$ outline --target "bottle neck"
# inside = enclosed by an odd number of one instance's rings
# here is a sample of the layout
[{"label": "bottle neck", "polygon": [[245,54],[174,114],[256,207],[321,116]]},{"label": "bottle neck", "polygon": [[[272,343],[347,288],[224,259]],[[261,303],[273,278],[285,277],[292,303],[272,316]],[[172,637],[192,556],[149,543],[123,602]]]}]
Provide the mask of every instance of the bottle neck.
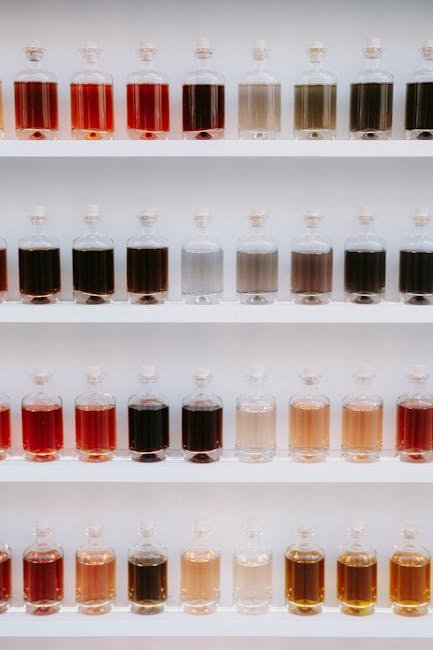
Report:
[{"label": "bottle neck", "polygon": [[34,538],[34,542],[36,546],[50,546],[54,543],[52,541],[51,530],[35,530],[33,534]]},{"label": "bottle neck", "polygon": [[316,55],[311,55],[309,61],[308,69],[310,72],[317,73],[321,72],[323,69],[323,55],[318,54]]},{"label": "bottle neck", "polygon": [[248,384],[249,386],[249,393],[254,396],[257,395],[263,394],[264,391],[265,379],[264,377],[255,377],[253,378],[249,378]]},{"label": "bottle neck", "polygon": [[375,72],[379,70],[380,68],[381,61],[381,57],[378,57],[374,58],[365,58],[364,66],[364,70],[367,72]]},{"label": "bottle neck", "polygon": [[148,58],[141,58],[141,66],[140,66],[142,71],[148,73],[157,71],[157,67],[156,62],[153,56],[152,56]]},{"label": "bottle neck", "polygon": [[433,75],[433,57],[431,58],[424,58],[423,61],[422,66],[422,70],[429,73]]},{"label": "bottle neck", "polygon": [[151,236],[155,234],[156,226],[156,225],[155,221],[149,221],[141,219],[141,230],[143,237],[147,237]]},{"label": "bottle neck", "polygon": [[143,379],[141,380],[142,386],[142,394],[145,395],[156,395],[157,391],[157,380],[153,379]]},{"label": "bottle neck", "polygon": [[265,71],[266,67],[266,58],[264,57],[255,57],[254,55],[253,60],[253,70],[257,73]]},{"label": "bottle neck", "polygon": [[358,395],[363,397],[371,395],[371,390],[372,378],[363,378],[355,377],[355,391]]},{"label": "bottle neck", "polygon": [[195,69],[198,70],[203,70],[207,71],[211,70],[212,55],[202,56],[203,55],[198,55],[196,54],[194,59],[195,61]]}]

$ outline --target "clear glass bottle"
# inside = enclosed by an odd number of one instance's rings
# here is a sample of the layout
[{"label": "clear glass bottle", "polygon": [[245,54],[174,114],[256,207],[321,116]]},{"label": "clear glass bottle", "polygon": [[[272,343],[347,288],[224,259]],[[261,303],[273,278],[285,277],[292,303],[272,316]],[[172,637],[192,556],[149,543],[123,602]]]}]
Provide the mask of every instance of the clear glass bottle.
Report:
[{"label": "clear glass bottle", "polygon": [[138,217],[141,225],[141,233],[128,239],[127,244],[127,285],[128,295],[130,303],[147,304],[158,304],[166,301],[168,289],[168,269],[169,249],[167,240],[154,230],[158,217],[154,210],[145,208]]},{"label": "clear glass bottle", "polygon": [[238,131],[240,139],[279,139],[281,130],[281,84],[274,74],[267,69],[267,61],[269,54],[269,49],[265,40],[255,40],[253,44],[253,68],[241,78],[238,89],[238,104],[239,118]]},{"label": "clear glass bottle", "polygon": [[276,447],[277,411],[275,396],[265,392],[264,387],[267,378],[264,372],[264,364],[254,364],[247,375],[249,386],[247,392],[238,396],[236,402],[236,453],[240,461],[247,462],[262,462],[271,461],[275,454]]},{"label": "clear glass bottle", "polygon": [[163,611],[168,597],[168,579],[167,575],[168,565],[168,556],[167,549],[155,542],[156,529],[153,521],[143,521],[137,530],[140,539],[139,543],[131,547],[128,552],[128,596],[131,611],[138,614],[156,614]]},{"label": "clear glass bottle", "polygon": [[429,551],[418,543],[418,530],[414,522],[406,522],[400,530],[404,541],[399,545],[395,545],[390,561],[390,599],[394,613],[404,616],[418,616],[427,614],[430,602],[430,585],[431,559]]},{"label": "clear glass bottle", "polygon": [[50,378],[50,373],[45,369],[41,368],[34,371],[32,378],[37,390],[25,396],[22,401],[22,434],[24,454],[27,460],[41,462],[47,462],[59,459],[59,453],[63,446],[63,405],[60,396],[48,394],[43,390]]},{"label": "clear glass bottle", "polygon": [[155,59],[157,50],[152,40],[142,42],[138,50],[138,54],[141,61],[141,68],[129,75],[126,88],[127,108],[127,126],[129,139],[148,140],[167,139],[169,134],[170,126],[169,97],[169,84],[167,78],[158,70]]},{"label": "clear glass bottle", "polygon": [[33,543],[24,550],[23,557],[23,571],[24,599],[26,612],[35,615],[46,615],[58,612],[61,608],[64,592],[64,550],[53,541],[50,528],[46,519],[36,521],[33,527]]},{"label": "clear glass bottle", "polygon": [[300,376],[304,386],[304,390],[290,399],[289,404],[289,448],[294,461],[301,462],[319,462],[325,460],[329,452],[330,420],[330,399],[319,392],[320,375],[313,368],[305,368]]},{"label": "clear glass bottle", "polygon": [[86,542],[77,549],[76,556],[76,600],[79,612],[91,615],[99,615],[110,611],[115,598],[116,570],[115,550],[106,546],[102,536],[102,526],[95,521],[86,530]]},{"label": "clear glass bottle", "polygon": [[387,140],[391,138],[392,134],[393,100],[393,77],[391,73],[380,68],[381,59],[383,51],[380,38],[369,38],[363,53],[366,60],[366,67],[359,75],[356,82],[351,84],[350,99],[350,138],[357,140]]},{"label": "clear glass bottle", "polygon": [[366,534],[366,530],[362,523],[356,521],[348,530],[348,538],[344,545],[340,547],[337,562],[337,597],[340,603],[340,608],[343,613],[356,616],[370,615],[374,613],[377,596],[377,562],[376,551],[364,543],[363,539]]},{"label": "clear glass bottle", "polygon": [[401,461],[412,462],[433,462],[433,396],[428,390],[426,384],[429,378],[429,374],[424,365],[414,365],[409,374],[409,389],[407,393],[400,396],[397,401],[396,436],[396,451]]},{"label": "clear glass bottle", "polygon": [[11,446],[11,417],[10,400],[8,396],[0,393],[0,461],[5,459]]},{"label": "clear glass bottle", "polygon": [[75,399],[75,422],[76,444],[79,460],[91,462],[101,462],[111,460],[116,446],[116,402],[114,396],[102,390],[102,383],[105,376],[100,366],[88,366],[86,373],[86,377],[89,388]]},{"label": "clear glass bottle", "polygon": [[243,543],[235,550],[233,558],[233,599],[237,611],[246,614],[259,614],[266,613],[269,609],[272,597],[272,551],[262,543],[262,529],[256,520],[250,518],[245,525]]},{"label": "clear glass bottle", "polygon": [[305,215],[306,230],[298,237],[292,240],[291,265],[291,288],[292,296],[297,304],[308,304],[313,305],[329,303],[332,289],[333,250],[331,241],[323,237],[319,228],[321,217],[317,211],[308,211]]},{"label": "clear glass bottle", "polygon": [[115,290],[114,267],[114,243],[110,238],[101,233],[100,226],[101,219],[99,205],[88,205],[84,221],[87,229],[73,241],[73,280],[74,298],[77,303],[84,304],[103,304],[111,302]]},{"label": "clear glass bottle", "polygon": [[2,82],[0,79],[0,139],[4,139],[4,128],[3,109],[3,99]]},{"label": "clear glass bottle", "polygon": [[187,304],[216,304],[222,299],[223,291],[223,250],[220,242],[212,237],[209,231],[211,219],[208,209],[199,209],[194,216],[195,231],[190,238],[185,241],[182,246],[181,257],[182,295]]},{"label": "clear glass bottle", "polygon": [[358,234],[350,237],[345,241],[344,264],[344,285],[347,302],[359,304],[376,304],[384,300],[385,288],[386,264],[386,247],[385,240],[377,235],[374,229],[374,218],[372,208],[364,207],[359,210],[358,220],[360,225],[360,230]]},{"label": "clear glass bottle", "polygon": [[383,402],[380,396],[371,392],[371,384],[375,374],[372,367],[367,364],[361,364],[354,376],[355,386],[355,392],[345,396],[342,403],[342,453],[347,461],[356,462],[371,462],[379,460],[382,446],[383,412]]},{"label": "clear glass bottle", "polygon": [[421,208],[416,210],[413,218],[414,226],[412,233],[403,240],[400,249],[399,278],[399,285],[400,299],[403,303],[410,304],[429,305],[433,304],[433,238],[428,229],[431,220],[428,209]]},{"label": "clear glass bottle", "polygon": [[10,604],[12,597],[12,555],[10,547],[6,544],[0,544],[0,614],[6,612]]},{"label": "clear glass bottle", "polygon": [[285,599],[290,612],[300,615],[313,615],[321,612],[325,596],[325,555],[323,549],[312,541],[315,531],[309,524],[303,523],[297,530],[298,539],[296,543],[288,547],[285,554]]},{"label": "clear glass bottle", "polygon": [[23,140],[35,140],[56,139],[58,135],[58,85],[56,76],[52,73],[41,68],[41,62],[46,51],[41,45],[39,41],[32,41],[23,49],[29,62],[29,68],[18,73],[14,81],[15,116],[16,138]]},{"label": "clear glass bottle", "polygon": [[1,303],[7,300],[8,275],[7,270],[7,246],[6,241],[2,238],[0,238],[0,303]]},{"label": "clear glass bottle", "polygon": [[412,76],[411,80],[407,83],[406,88],[405,119],[405,131],[406,139],[431,140],[433,137],[433,40],[428,40],[423,42],[422,47],[420,51],[423,59],[423,65]]},{"label": "clear glass bottle", "polygon": [[294,136],[296,140],[331,140],[336,138],[336,105],[337,89],[335,74],[323,69],[323,60],[327,51],[322,42],[315,40],[306,51],[309,58],[309,68],[304,72],[299,81],[295,84],[294,93],[294,111],[295,115],[294,122]]},{"label": "clear glass bottle", "polygon": [[220,596],[220,551],[212,539],[213,531],[206,520],[198,520],[194,523],[192,543],[181,553],[181,601],[183,609],[186,613],[202,615],[212,613],[216,611]]},{"label": "clear glass bottle", "polygon": [[212,377],[210,371],[204,368],[197,368],[192,375],[195,386],[194,391],[182,400],[182,447],[185,460],[196,463],[208,463],[217,461],[222,457],[223,435],[223,404],[221,399],[209,390],[208,386]]},{"label": "clear glass bottle", "polygon": [[213,51],[208,38],[202,37],[197,42],[194,54],[196,61],[196,69],[187,75],[183,83],[182,92],[183,136],[186,139],[202,140],[219,139],[224,138],[225,116],[225,88],[223,75],[210,69],[210,65],[212,61]]},{"label": "clear glass bottle", "polygon": [[139,376],[139,380],[143,385],[142,391],[131,396],[128,401],[128,425],[130,457],[134,460],[140,462],[156,462],[165,460],[169,445],[169,407],[167,398],[154,388],[159,379],[155,366],[142,366]]},{"label": "clear glass bottle", "polygon": [[265,228],[267,217],[263,211],[255,209],[251,211],[248,218],[250,227],[247,233],[238,240],[236,254],[236,285],[238,301],[245,304],[268,304],[273,303],[277,296],[278,288],[278,243],[266,234]]},{"label": "clear glass bottle", "polygon": [[85,68],[74,75],[72,79],[70,88],[71,96],[71,118],[72,138],[80,140],[93,140],[112,139],[114,131],[113,80],[109,73],[100,71],[97,67],[99,58],[102,51],[95,42],[88,42],[80,51],[85,63]]},{"label": "clear glass bottle", "polygon": [[28,304],[45,304],[58,302],[60,298],[61,286],[60,253],[60,242],[47,233],[46,228],[47,219],[44,206],[35,206],[30,219],[33,229],[33,233],[20,239],[18,246],[19,270],[19,288],[22,302]]}]

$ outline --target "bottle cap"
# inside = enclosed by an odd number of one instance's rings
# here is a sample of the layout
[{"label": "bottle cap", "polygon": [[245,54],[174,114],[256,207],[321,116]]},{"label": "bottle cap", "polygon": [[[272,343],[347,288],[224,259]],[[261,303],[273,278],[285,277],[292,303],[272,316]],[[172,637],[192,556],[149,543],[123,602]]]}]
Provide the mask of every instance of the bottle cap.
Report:
[{"label": "bottle cap", "polygon": [[84,218],[85,222],[90,224],[95,223],[99,223],[100,221],[100,209],[98,204],[89,204],[87,207],[86,214]]},{"label": "bottle cap", "polygon": [[34,61],[39,61],[43,56],[46,51],[46,49],[42,47],[39,40],[33,40],[29,41],[24,50],[29,60]]},{"label": "bottle cap", "polygon": [[259,60],[263,60],[268,56],[269,52],[267,41],[263,39],[257,39],[253,41],[253,55],[254,59]]},{"label": "bottle cap", "polygon": [[407,539],[414,539],[418,536],[419,530],[417,524],[417,522],[412,520],[413,521],[407,521],[403,522],[401,530],[401,534]]},{"label": "bottle cap", "polygon": [[355,379],[362,381],[369,381],[373,379],[375,375],[374,374],[374,369],[370,364],[362,362],[364,363],[360,363],[354,376]]},{"label": "bottle cap", "polygon": [[200,383],[207,383],[211,380],[212,376],[210,370],[207,368],[196,368],[193,373],[193,378],[195,382]]},{"label": "bottle cap", "polygon": [[35,205],[32,210],[32,212],[30,218],[32,224],[40,224],[45,223],[47,219],[46,215],[45,206],[41,205]]},{"label": "bottle cap", "polygon": [[149,538],[154,536],[156,533],[156,528],[153,520],[144,520],[139,523],[137,530],[137,531],[140,536]]},{"label": "bottle cap", "polygon": [[33,524],[33,530],[34,534],[43,535],[47,536],[50,532],[50,529],[48,519],[44,518],[40,518],[40,519],[35,520]]},{"label": "bottle cap", "polygon": [[154,223],[157,219],[158,218],[157,214],[155,210],[150,208],[142,208],[138,217],[142,224],[149,224]]},{"label": "bottle cap", "polygon": [[244,529],[247,536],[252,537],[262,533],[263,530],[261,525],[260,524],[257,519],[253,518],[249,518],[246,522],[245,527]]},{"label": "bottle cap", "polygon": [[318,210],[309,210],[305,213],[304,217],[307,227],[316,227],[319,223],[321,219],[321,218],[320,214]]},{"label": "bottle cap", "polygon": [[213,51],[211,47],[209,38],[205,37],[200,37],[196,42],[195,51],[195,55],[201,58],[206,58],[212,55]]},{"label": "bottle cap", "polygon": [[205,226],[209,224],[211,220],[211,217],[209,209],[205,208],[200,208],[195,211],[195,213],[193,217],[194,221],[197,226]]},{"label": "bottle cap", "polygon": [[372,207],[368,206],[362,206],[359,210],[358,220],[360,224],[368,224],[374,222],[374,212]]},{"label": "bottle cap", "polygon": [[140,371],[139,375],[139,379],[143,382],[155,382],[158,378],[158,374],[154,365],[142,365]]},{"label": "bottle cap", "polygon": [[359,520],[354,520],[356,521],[352,522],[348,529],[349,535],[357,537],[365,536],[367,533],[365,526],[363,522]]},{"label": "bottle cap", "polygon": [[143,40],[142,42],[141,40],[139,47],[139,51],[153,52],[157,51],[153,40]]},{"label": "bottle cap", "polygon": [[99,56],[103,50],[98,46],[96,42],[92,41],[87,41],[82,48],[79,49],[79,51],[86,60],[91,61],[95,61]]},{"label": "bottle cap", "polygon": [[266,378],[266,376],[264,370],[264,364],[260,363],[254,363],[251,367],[248,373],[248,378],[253,381],[260,381]]},{"label": "bottle cap", "polygon": [[96,384],[101,383],[104,377],[104,373],[101,366],[93,365],[95,366],[88,366],[86,370],[86,376],[88,384]]},{"label": "bottle cap", "polygon": [[48,382],[51,376],[51,373],[45,368],[39,368],[34,370],[32,374],[33,382],[37,385],[43,385]]},{"label": "bottle cap", "polygon": [[297,528],[297,532],[300,537],[308,537],[313,536],[315,531],[313,527],[309,521],[303,521],[298,524]]},{"label": "bottle cap", "polygon": [[373,37],[371,38],[367,38],[366,47],[364,50],[364,56],[371,59],[380,58],[383,51],[381,39],[378,37]]},{"label": "bottle cap", "polygon": [[320,375],[316,369],[310,367],[305,367],[300,375],[300,377],[304,383],[304,384],[308,385],[312,385],[319,382],[320,378]]},{"label": "bottle cap", "polygon": [[263,225],[266,221],[267,220],[267,216],[265,212],[263,210],[259,209],[253,209],[255,208],[251,209],[251,210],[248,218],[251,224],[258,227]]},{"label": "bottle cap", "polygon": [[97,521],[92,521],[86,529],[86,535],[91,538],[98,538],[102,536],[103,528],[101,523]]},{"label": "bottle cap", "polygon": [[309,44],[306,50],[307,53],[310,57],[311,61],[318,62],[323,55],[326,54],[327,50],[324,46],[323,42],[319,41],[314,41]]},{"label": "bottle cap", "polygon": [[410,369],[409,376],[410,380],[416,383],[421,383],[427,380],[430,376],[425,365],[421,364],[416,364]]},{"label": "bottle cap", "polygon": [[433,39],[431,39],[423,41],[421,51],[425,60],[433,60]]},{"label": "bottle cap", "polygon": [[212,533],[212,528],[207,520],[203,518],[195,519],[193,526],[193,533],[198,537],[206,537]]},{"label": "bottle cap", "polygon": [[413,218],[416,225],[425,225],[429,223],[431,219],[431,217],[429,214],[429,209],[427,208],[417,208],[415,211],[414,216]]}]

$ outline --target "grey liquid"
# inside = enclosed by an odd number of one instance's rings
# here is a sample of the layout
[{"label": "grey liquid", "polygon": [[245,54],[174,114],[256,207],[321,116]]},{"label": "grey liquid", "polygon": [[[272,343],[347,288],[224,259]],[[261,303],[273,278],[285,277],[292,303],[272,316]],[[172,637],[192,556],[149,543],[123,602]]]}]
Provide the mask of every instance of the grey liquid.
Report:
[{"label": "grey liquid", "polygon": [[212,252],[193,252],[182,250],[181,260],[182,272],[182,294],[202,295],[220,293],[223,291],[223,250]]},{"label": "grey liquid", "polygon": [[258,132],[273,131],[280,131],[281,117],[281,89],[280,84],[239,84],[239,131],[254,131]]},{"label": "grey liquid", "polygon": [[237,291],[242,293],[275,292],[278,290],[278,251],[262,253],[256,252],[243,252],[237,251]]},{"label": "grey liquid", "polygon": [[295,130],[308,130],[313,129],[335,130],[336,126],[336,85],[325,84],[307,85],[295,85]]}]

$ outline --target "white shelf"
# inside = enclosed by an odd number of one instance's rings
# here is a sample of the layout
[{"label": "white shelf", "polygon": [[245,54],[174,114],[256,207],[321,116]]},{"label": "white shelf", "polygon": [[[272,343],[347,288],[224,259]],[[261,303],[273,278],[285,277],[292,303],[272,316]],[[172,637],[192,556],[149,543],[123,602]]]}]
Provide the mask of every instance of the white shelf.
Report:
[{"label": "white shelf", "polygon": [[305,638],[315,638],[416,639],[433,639],[433,613],[420,618],[407,618],[396,616],[388,610],[378,610],[373,616],[357,618],[343,615],[335,609],[328,608],[324,613],[313,618],[292,615],[282,608],[275,608],[268,614],[260,616],[249,616],[237,614],[230,608],[222,608],[218,613],[207,616],[193,616],[185,614],[177,608],[169,608],[164,613],[154,616],[140,616],[131,614],[126,608],[117,608],[107,615],[92,617],[79,614],[71,607],[49,617],[36,617],[24,613],[21,608],[14,608],[1,617],[0,637],[32,638],[57,638],[110,637],[124,638],[139,637],[206,637]]},{"label": "white shelf", "polygon": [[148,142],[116,140],[95,142],[64,140],[40,142],[5,140],[0,143],[0,158],[114,158],[167,157],[204,158],[230,157],[311,158],[433,158],[433,143],[398,140],[375,142],[365,142],[342,140],[314,142],[286,140],[282,140],[258,142],[254,141],[224,140],[209,142],[201,142],[174,140]]}]

